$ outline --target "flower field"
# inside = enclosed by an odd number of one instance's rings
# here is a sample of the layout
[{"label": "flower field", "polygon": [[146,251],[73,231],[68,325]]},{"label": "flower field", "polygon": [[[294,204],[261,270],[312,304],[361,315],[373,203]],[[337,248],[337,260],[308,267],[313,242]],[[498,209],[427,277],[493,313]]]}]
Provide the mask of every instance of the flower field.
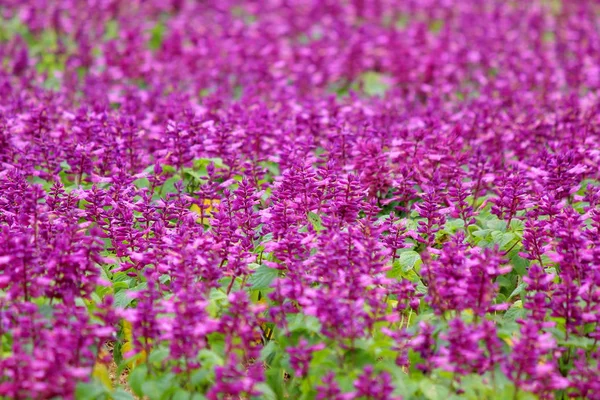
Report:
[{"label": "flower field", "polygon": [[592,0],[2,0],[0,8],[0,399],[296,400],[473,399],[600,399],[600,2]]}]

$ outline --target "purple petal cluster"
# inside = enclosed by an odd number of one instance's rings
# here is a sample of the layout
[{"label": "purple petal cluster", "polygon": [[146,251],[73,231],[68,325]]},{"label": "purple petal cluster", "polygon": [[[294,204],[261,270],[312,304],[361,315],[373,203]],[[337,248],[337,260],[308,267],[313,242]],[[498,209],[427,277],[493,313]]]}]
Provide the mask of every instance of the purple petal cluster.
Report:
[{"label": "purple petal cluster", "polygon": [[17,399],[90,398],[180,398],[239,399],[262,398],[372,399],[465,397],[474,398],[598,398],[600,317],[600,6],[597,1],[406,0],[341,1],[169,0],[128,1],[6,0],[0,9],[0,397]]}]

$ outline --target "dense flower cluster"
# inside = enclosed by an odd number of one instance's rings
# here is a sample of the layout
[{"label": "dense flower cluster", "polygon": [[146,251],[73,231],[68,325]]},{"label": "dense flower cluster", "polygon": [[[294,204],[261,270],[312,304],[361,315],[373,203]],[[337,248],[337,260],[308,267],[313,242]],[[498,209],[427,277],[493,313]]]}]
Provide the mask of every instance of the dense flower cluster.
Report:
[{"label": "dense flower cluster", "polygon": [[4,0],[0,14],[0,397],[15,399],[133,399],[291,399],[600,398],[600,54],[599,3],[593,0],[382,0],[202,1],[180,0]]}]

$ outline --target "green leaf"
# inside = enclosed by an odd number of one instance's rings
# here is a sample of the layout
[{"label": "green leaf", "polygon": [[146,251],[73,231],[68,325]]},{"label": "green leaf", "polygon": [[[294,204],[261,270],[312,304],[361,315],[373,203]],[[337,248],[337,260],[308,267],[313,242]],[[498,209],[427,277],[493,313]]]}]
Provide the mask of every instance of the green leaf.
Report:
[{"label": "green leaf", "polygon": [[459,229],[464,228],[464,221],[461,219],[448,219],[445,224],[443,230],[449,233],[454,233],[459,230]]},{"label": "green leaf", "polygon": [[418,284],[417,282],[416,290],[417,292],[423,294],[427,294],[428,292],[428,290],[426,286],[419,280]]},{"label": "green leaf", "polygon": [[537,400],[540,398],[534,394],[529,392],[519,391],[517,398],[517,400]]},{"label": "green leaf", "polygon": [[400,253],[399,262],[403,273],[405,273],[412,269],[416,267],[418,268],[422,262],[418,252],[410,250]]},{"label": "green leaf", "polygon": [[152,381],[146,381],[142,383],[142,391],[146,396],[152,400],[158,400],[160,399],[163,392],[161,389],[160,385],[155,381],[151,380]]},{"label": "green leaf", "polygon": [[377,363],[377,358],[370,352],[364,349],[358,348],[353,348],[355,349],[350,349],[345,352],[344,357],[345,362],[354,367],[358,367],[362,369],[365,365],[373,365]]},{"label": "green leaf", "polygon": [[265,265],[262,265],[254,271],[250,277],[248,281],[252,290],[268,289],[273,281],[278,275],[278,270],[269,267]]},{"label": "green leaf", "polygon": [[216,169],[221,169],[226,167],[222,159],[220,158],[201,158],[194,160],[194,169],[202,171],[204,170],[205,171],[207,166],[212,162],[214,165]]},{"label": "green leaf", "polygon": [[154,380],[148,380],[142,384],[142,389],[145,395],[151,400],[165,400],[171,398],[170,393],[177,388],[177,383],[175,379],[175,375],[172,373],[167,373]]},{"label": "green leaf", "polygon": [[313,212],[308,212],[307,217],[309,221],[317,232],[321,231],[325,228],[323,226],[321,217],[317,214]]},{"label": "green leaf", "polygon": [[519,249],[516,249],[510,252],[510,262],[513,267],[514,271],[520,276],[526,275],[528,266],[530,265],[530,260],[524,258],[519,255]]},{"label": "green leaf", "polygon": [[228,298],[227,294],[223,291],[217,288],[213,288],[209,294],[209,298],[211,302],[215,302],[226,303],[228,299]]},{"label": "green leaf", "polygon": [[[132,280],[127,274],[126,272],[118,272],[113,275],[111,280],[114,282],[124,282],[128,283],[127,286],[128,287],[129,287],[129,283],[128,282]],[[110,247],[110,242],[108,244]]]},{"label": "green leaf", "polygon": [[102,383],[94,381],[87,383],[83,382],[79,382],[76,387],[75,392],[75,398],[78,400],[94,400],[106,392],[105,386],[101,384]]},{"label": "green leaf", "polygon": [[413,269],[401,274],[402,278],[406,279],[414,283],[418,283],[417,284],[420,282],[420,278],[418,274]]},{"label": "green leaf", "polygon": [[122,389],[116,389],[110,395],[113,400],[134,400],[134,397],[129,393]]},{"label": "green leaf", "polygon": [[486,223],[486,227],[493,231],[507,232],[506,231],[506,221],[498,219],[497,217],[493,216],[493,217],[487,220]]},{"label": "green leaf", "polygon": [[321,328],[321,324],[317,318],[313,316],[309,316],[302,314],[298,314],[291,316],[293,319],[289,326],[288,325],[290,332],[300,331],[303,330],[314,333],[319,333]]},{"label": "green leaf", "polygon": [[430,31],[435,34],[439,33],[442,29],[445,21],[442,19],[435,19],[430,22],[429,27]]},{"label": "green leaf", "polygon": [[172,400],[189,400],[191,396],[192,395],[188,392],[180,388],[176,390],[172,397]]},{"label": "green leaf", "polygon": [[54,307],[48,304],[40,304],[38,307],[38,311],[45,317],[49,319],[52,317],[54,309]]},{"label": "green leaf", "polygon": [[143,282],[138,285],[132,289],[128,290],[123,289],[117,292],[114,296],[114,302],[115,306],[121,308],[125,308],[132,303],[134,299],[129,295],[131,291],[139,291],[147,289],[147,282]]},{"label": "green leaf", "polygon": [[496,304],[501,304],[506,302],[507,300],[506,296],[504,294],[500,293],[498,293],[494,302]]},{"label": "green leaf", "polygon": [[115,307],[120,308],[125,308],[130,305],[133,300],[128,294],[129,292],[126,290],[121,290],[114,295],[114,303]]},{"label": "green leaf", "polygon": [[206,179],[207,174],[206,171],[205,166],[204,169],[200,171],[196,171],[192,169],[188,168],[183,169],[184,176],[188,176],[192,177],[195,181],[200,182],[201,182]]},{"label": "green leaf", "polygon": [[560,339],[556,342],[562,346],[566,346],[590,350],[594,347],[595,341],[589,338],[576,336],[571,336],[568,340]]},{"label": "green leaf", "polygon": [[524,222],[518,219],[513,219],[511,222],[510,229],[515,232],[522,232],[524,229]]},{"label": "green leaf", "polygon": [[266,361],[272,358],[277,350],[277,346],[274,341],[269,341],[267,345],[262,348],[261,351],[260,359],[264,361]]},{"label": "green leaf", "polygon": [[277,400],[277,396],[273,389],[266,383],[263,382],[256,385],[256,389],[260,391],[262,396],[258,397],[254,397],[255,399],[276,400]]},{"label": "green leaf", "polygon": [[135,186],[139,189],[148,188],[150,187],[150,181],[146,178],[139,178],[133,182]]},{"label": "green leaf", "polygon": [[511,305],[511,306],[506,312],[504,315],[504,319],[508,321],[514,321],[520,318],[521,318],[525,317],[526,313],[526,309],[523,309],[522,301],[520,299]]},{"label": "green leaf", "polygon": [[219,365],[220,366],[224,365],[224,360],[217,352],[206,349],[201,349],[198,356],[200,361],[202,361],[203,365],[207,367],[211,367]]},{"label": "green leaf", "polygon": [[486,237],[491,231],[490,229],[478,229],[480,230],[473,231],[472,234],[474,237],[482,239]]},{"label": "green leaf", "polygon": [[274,162],[264,161],[263,162],[259,162],[259,165],[266,168],[269,173],[273,176],[281,175],[280,174],[279,164]]},{"label": "green leaf", "polygon": [[151,32],[151,36],[149,44],[149,48],[152,50],[157,50],[162,45],[164,33],[166,29],[164,23],[160,22],[158,22],[153,28]]},{"label": "green leaf", "polygon": [[387,272],[387,277],[390,278],[397,278],[402,276],[402,268],[400,264],[400,260],[396,259],[393,263],[392,268],[388,271]]},{"label": "green leaf", "polygon": [[104,41],[110,40],[117,39],[119,35],[119,30],[118,21],[114,20],[108,20],[105,26]]},{"label": "green leaf", "polygon": [[130,373],[128,381],[131,388],[137,396],[143,396],[144,394],[143,389],[142,391],[142,386],[146,379],[147,375],[147,369],[146,365],[140,365],[133,369]]},{"label": "green leaf", "polygon": [[161,189],[161,193],[162,195],[170,193],[177,193],[177,191],[174,184],[182,180],[181,179],[178,175],[175,176],[170,178],[166,180]]},{"label": "green leaf", "polygon": [[125,281],[118,281],[113,283],[113,292],[116,293],[124,289],[128,289],[129,287],[129,283]]},{"label": "green leaf", "polygon": [[512,241],[515,237],[515,234],[510,232],[505,232],[496,230],[491,232],[492,244],[497,245],[500,249],[504,249],[506,245]]},{"label": "green leaf", "polygon": [[190,384],[194,386],[196,386],[202,383],[209,382],[210,380],[210,372],[204,369],[200,369],[195,371],[191,374],[190,380]]},{"label": "green leaf", "polygon": [[362,74],[361,79],[363,85],[363,89],[366,94],[370,96],[384,96],[389,89],[390,84],[386,82],[386,76],[382,74],[373,71],[369,71]]},{"label": "green leaf", "polygon": [[521,294],[525,289],[527,286],[528,285],[524,282],[522,282],[515,288],[508,298],[509,300],[514,297]]},{"label": "green leaf", "polygon": [[164,361],[169,355],[169,349],[164,347],[160,347],[153,350],[152,351],[149,356],[148,361],[152,363],[156,363]]},{"label": "green leaf", "polygon": [[449,391],[448,387],[438,384],[437,384],[430,379],[425,379],[420,382],[419,387],[424,396],[429,400],[443,400],[447,399],[450,395],[450,391]]},{"label": "green leaf", "polygon": [[284,399],[283,375],[281,370],[272,368],[267,370],[266,375],[266,382],[275,394],[277,399]]}]

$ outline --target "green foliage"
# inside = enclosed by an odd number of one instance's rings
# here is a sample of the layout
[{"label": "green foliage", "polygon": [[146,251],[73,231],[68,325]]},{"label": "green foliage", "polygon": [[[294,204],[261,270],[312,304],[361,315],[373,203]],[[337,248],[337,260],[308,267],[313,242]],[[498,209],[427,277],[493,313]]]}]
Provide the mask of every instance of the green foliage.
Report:
[{"label": "green foliage", "polygon": [[256,269],[254,271],[248,281],[251,289],[256,290],[261,290],[268,289],[273,281],[278,275],[278,271],[265,265],[261,265]]},{"label": "green foliage", "polygon": [[[475,319],[469,309],[459,315],[436,315],[424,305],[415,310],[410,309],[400,313],[398,322],[376,322],[369,337],[342,343],[323,334],[323,327],[318,318],[301,312],[286,315],[286,329],[277,329],[271,321],[262,324],[260,361],[265,367],[265,381],[255,388],[262,394],[255,399],[313,399],[316,395],[315,387],[323,383],[323,377],[329,372],[335,372],[342,390],[351,392],[355,380],[367,366],[374,366],[376,372],[389,372],[397,395],[415,399],[530,399],[530,393],[518,391],[499,370],[481,376],[473,374],[463,376],[459,382],[445,371],[435,369],[426,375],[415,366],[424,361],[415,351],[409,351],[410,367],[402,370],[393,363],[397,353],[392,339],[382,329],[413,331],[421,321],[434,325],[436,332],[447,328],[447,318],[459,316],[469,323]],[[198,353],[199,367],[187,374],[174,374],[166,365],[172,365],[169,348],[163,343],[152,347],[148,355],[139,353],[127,359],[123,356],[131,349],[132,334],[123,326],[114,344],[112,357],[119,367],[117,373],[125,372],[128,377],[128,388],[138,397],[152,400],[181,399],[204,399],[207,390],[215,381],[215,367],[225,365],[224,355],[227,344],[222,333],[207,334],[207,346]],[[449,236],[463,231],[466,239],[473,247],[496,248],[504,252],[513,271],[496,279],[499,289],[497,302],[508,302],[511,306],[504,312],[489,316],[496,324],[500,336],[510,347],[520,328],[516,322],[527,315],[523,307],[528,287],[522,280],[531,262],[521,257],[523,224],[517,219],[509,226],[486,209],[480,210],[475,224],[466,228],[463,220],[450,218],[437,234],[436,245],[441,243]],[[228,293],[243,289],[247,291],[253,303],[274,306],[268,295],[275,280],[287,272],[266,265],[262,260],[278,261],[265,250],[265,243],[272,242],[272,234],[256,240],[254,252],[256,262],[249,264],[249,276],[226,277],[219,282],[221,286],[210,290],[206,310],[213,319],[227,314],[231,306]],[[149,178],[140,178],[133,182],[136,187],[152,189],[155,200],[177,193],[176,183],[181,182],[186,193],[194,193],[208,178],[208,166],[212,164],[219,171],[227,171],[228,167],[218,158],[196,159],[191,167],[178,168],[162,164],[162,173],[166,180],[160,187],[152,187]],[[131,270],[112,273],[110,265],[102,268],[102,276],[110,285],[99,287],[85,304],[92,314],[107,295],[114,295],[114,306],[119,309],[135,307],[136,301],[132,295],[149,287],[142,275]],[[423,257],[417,241],[407,239],[408,248],[400,249],[387,272],[387,278],[414,282],[417,293],[428,295],[430,288],[421,275]],[[102,374],[97,374],[90,382],[77,384],[76,399],[133,399],[132,395],[118,385],[112,388],[103,383]],[[288,348],[296,346],[302,339],[312,345],[325,345],[313,352],[308,376],[295,376]],[[567,348],[590,350],[596,345],[592,340],[579,337],[566,338],[561,322],[557,320],[557,328],[552,332],[560,345]],[[326,229],[318,212],[308,212],[302,229],[319,233]],[[378,75],[366,75],[365,82],[373,94],[384,94],[386,89],[378,83]],[[71,167],[65,163],[61,173],[69,191],[76,188],[70,175]],[[277,164],[266,163],[268,181],[280,173]],[[415,216],[404,221],[407,229],[416,229],[419,218]],[[160,278],[161,285],[170,285],[172,277],[164,273]],[[39,309],[51,315],[52,306],[42,301]],[[397,303],[396,296],[389,296],[388,304],[391,308]],[[105,256],[115,258],[117,254],[107,251]],[[235,179],[229,183],[231,188],[238,187]],[[120,262],[131,261],[126,257],[120,257]],[[2,335],[3,345],[10,339]],[[145,171],[151,175],[154,166]]]},{"label": "green foliage", "polygon": [[366,72],[362,74],[360,79],[362,87],[365,93],[370,96],[384,96],[389,89],[389,83],[386,82],[387,77],[385,75],[375,72]]}]

